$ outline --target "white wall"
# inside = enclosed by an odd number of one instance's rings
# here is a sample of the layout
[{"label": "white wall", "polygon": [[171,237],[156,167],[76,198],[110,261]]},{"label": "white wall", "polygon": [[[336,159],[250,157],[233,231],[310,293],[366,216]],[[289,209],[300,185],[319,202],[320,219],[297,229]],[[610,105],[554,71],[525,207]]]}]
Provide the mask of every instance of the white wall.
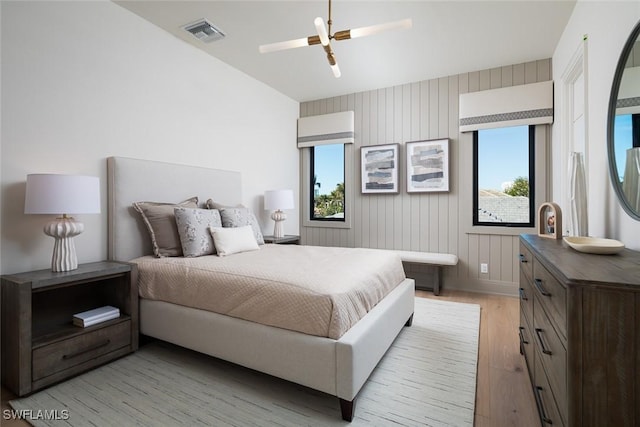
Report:
[{"label": "white wall", "polygon": [[[606,133],[607,123],[607,113],[611,87],[620,53],[633,27],[640,19],[640,1],[579,1],[557,46],[552,59],[553,67],[553,78],[556,83],[555,106],[560,105],[561,90],[558,90],[562,74],[574,53],[583,40],[583,34],[588,36],[587,46],[588,138],[588,172],[589,236],[613,238],[623,241],[630,249],[640,250],[640,222],[634,220],[623,211],[617,199],[609,177]],[[562,169],[568,166],[559,161],[561,154],[561,124],[556,120],[553,127],[552,140],[553,200],[562,200],[560,176]],[[564,211],[568,211],[568,206],[562,206]],[[556,108],[556,119],[559,112]]]},{"label": "white wall", "polygon": [[[262,194],[266,189],[291,188],[298,192],[298,152],[295,144],[298,103],[161,30],[112,2],[15,2],[1,1],[2,85],[1,176],[2,274],[49,267],[53,240],[42,233],[42,227],[51,217],[23,214],[26,175],[30,173],[62,173],[95,175],[102,179],[102,215],[78,215],[85,224],[85,232],[75,239],[79,262],[97,261],[107,257],[106,178],[106,158],[113,155],[148,159],[240,171],[243,178],[243,200],[260,218],[265,231],[270,232],[274,225],[263,208]],[[298,211],[290,213],[285,224],[285,233],[298,233]]]}]

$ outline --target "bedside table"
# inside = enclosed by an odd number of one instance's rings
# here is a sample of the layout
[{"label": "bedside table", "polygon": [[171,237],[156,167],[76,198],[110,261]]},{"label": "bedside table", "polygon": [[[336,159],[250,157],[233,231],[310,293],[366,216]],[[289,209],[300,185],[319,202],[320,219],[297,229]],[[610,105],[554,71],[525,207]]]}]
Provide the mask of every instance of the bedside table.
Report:
[{"label": "bedside table", "polygon": [[271,235],[266,235],[264,236],[263,236],[265,243],[278,244],[299,244],[300,236],[296,235],[286,235],[283,237],[277,238]]},{"label": "bedside table", "polygon": [[[76,270],[65,272],[53,272],[49,269],[2,276],[2,383],[17,395],[22,396],[78,374],[134,351],[138,348],[138,307],[137,268],[134,264],[107,261],[80,265]],[[107,305],[119,308],[121,317],[83,328],[72,325],[72,318],[74,314]]]}]

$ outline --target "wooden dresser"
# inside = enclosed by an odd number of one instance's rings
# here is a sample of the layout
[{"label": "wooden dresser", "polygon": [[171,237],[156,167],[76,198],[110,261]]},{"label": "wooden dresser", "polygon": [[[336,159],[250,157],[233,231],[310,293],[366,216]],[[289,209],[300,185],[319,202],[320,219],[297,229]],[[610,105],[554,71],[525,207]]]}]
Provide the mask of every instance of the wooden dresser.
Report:
[{"label": "wooden dresser", "polygon": [[562,241],[531,235],[520,235],[520,351],[525,357],[542,425],[582,427],[625,426],[640,426],[640,253],[626,249],[617,255],[596,255],[577,252]]}]

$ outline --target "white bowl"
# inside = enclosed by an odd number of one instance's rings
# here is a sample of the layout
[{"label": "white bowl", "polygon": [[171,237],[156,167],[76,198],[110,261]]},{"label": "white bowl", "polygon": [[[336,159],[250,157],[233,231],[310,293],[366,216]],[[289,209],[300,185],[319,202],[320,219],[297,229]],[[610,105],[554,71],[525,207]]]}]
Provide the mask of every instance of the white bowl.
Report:
[{"label": "white bowl", "polygon": [[622,242],[613,239],[595,238],[593,237],[570,236],[562,238],[566,243],[574,249],[580,252],[595,254],[615,254],[623,250],[625,246]]}]

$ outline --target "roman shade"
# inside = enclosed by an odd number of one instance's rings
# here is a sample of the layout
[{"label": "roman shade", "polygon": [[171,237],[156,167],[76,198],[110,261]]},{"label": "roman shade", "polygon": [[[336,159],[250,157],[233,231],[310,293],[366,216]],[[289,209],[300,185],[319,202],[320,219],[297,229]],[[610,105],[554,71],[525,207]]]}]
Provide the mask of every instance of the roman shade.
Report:
[{"label": "roman shade", "polygon": [[298,119],[298,148],[310,147],[320,145],[354,143],[354,111],[341,112],[307,117]]},{"label": "roman shade", "polygon": [[491,128],[526,125],[548,124],[553,122],[553,81],[535,83],[461,94],[460,99],[460,131],[465,132]]}]

